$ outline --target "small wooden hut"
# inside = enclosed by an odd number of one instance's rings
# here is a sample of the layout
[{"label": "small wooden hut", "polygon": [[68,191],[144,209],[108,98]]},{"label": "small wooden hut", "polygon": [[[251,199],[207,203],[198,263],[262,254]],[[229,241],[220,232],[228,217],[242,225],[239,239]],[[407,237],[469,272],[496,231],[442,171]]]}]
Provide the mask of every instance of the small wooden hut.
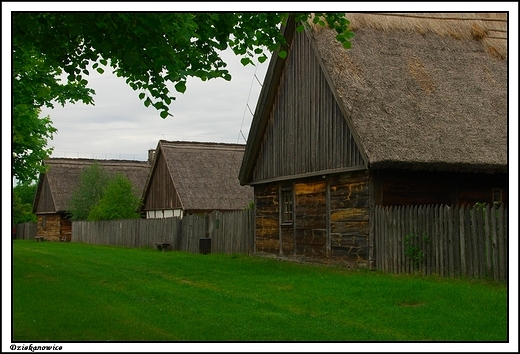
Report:
[{"label": "small wooden hut", "polygon": [[254,186],[256,214],[256,251],[280,255],[292,255],[327,262],[335,262],[355,266],[372,265],[370,248],[373,243],[373,213],[376,205],[508,203],[507,122],[507,13],[404,13],[346,14],[355,33],[351,49],[345,49],[336,39],[333,30],[310,26],[300,34],[291,18],[283,30],[287,43],[285,60],[273,54],[255,112],[239,176],[241,184]]},{"label": "small wooden hut", "polygon": [[148,162],[127,160],[105,160],[62,158],[51,158],[43,162],[49,169],[40,175],[32,213],[37,214],[37,235],[49,240],[66,240],[70,241],[72,225],[68,212],[69,202],[74,192],[80,184],[82,172],[89,166],[96,162],[109,173],[120,172],[130,180],[134,188],[134,194],[140,198],[150,169]]},{"label": "small wooden hut", "polygon": [[188,214],[206,213],[216,210],[220,211],[243,210],[254,200],[253,189],[248,186],[241,186],[238,179],[238,174],[244,151],[246,145],[202,142],[167,141],[160,140],[155,151],[150,174],[143,193],[143,210],[148,218],[181,217]]}]

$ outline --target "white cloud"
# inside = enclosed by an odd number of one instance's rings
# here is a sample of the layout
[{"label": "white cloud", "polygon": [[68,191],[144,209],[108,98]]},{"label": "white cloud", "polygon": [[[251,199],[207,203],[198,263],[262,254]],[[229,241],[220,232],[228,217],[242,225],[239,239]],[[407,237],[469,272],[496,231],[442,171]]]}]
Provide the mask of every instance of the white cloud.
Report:
[{"label": "white cloud", "polygon": [[242,135],[247,136],[252,117],[250,110],[254,112],[261,86],[268,64],[264,63],[255,68],[251,65],[244,67],[232,52],[227,51],[222,54],[232,76],[232,80],[215,79],[203,82],[196,78],[189,78],[185,94],[176,94],[177,98],[170,106],[170,112],[174,115],[165,119],[160,118],[159,112],[152,107],[145,107],[135,91],[128,86],[123,78],[118,78],[108,70],[101,75],[92,70],[88,79],[90,85],[96,92],[94,106],[79,103],[67,104],[64,108],[58,105],[53,109],[44,109],[41,115],[49,115],[58,131],[49,143],[54,149],[53,157],[84,157],[97,158],[146,159],[148,149],[155,148],[159,139],[225,142],[230,143],[245,143]]}]

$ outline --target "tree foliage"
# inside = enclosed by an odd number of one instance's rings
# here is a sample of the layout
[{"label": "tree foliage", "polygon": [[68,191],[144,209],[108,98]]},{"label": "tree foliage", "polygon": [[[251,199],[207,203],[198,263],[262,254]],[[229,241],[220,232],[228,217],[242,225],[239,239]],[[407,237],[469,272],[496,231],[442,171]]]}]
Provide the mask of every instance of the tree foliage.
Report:
[{"label": "tree foliage", "polygon": [[[288,18],[289,13],[158,13],[86,12],[76,13],[64,12],[42,13],[20,12],[13,14],[13,89],[14,121],[24,120],[26,114],[34,114],[43,106],[52,107],[53,102],[61,103],[82,101],[87,104],[93,104],[94,91],[88,87],[89,66],[102,74],[109,65],[117,76],[125,78],[128,85],[135,90],[145,106],[154,106],[162,118],[170,116],[170,106],[175,97],[175,93],[185,93],[187,77],[197,77],[203,80],[219,78],[231,81],[231,76],[219,52],[229,48],[240,57],[243,65],[266,61],[268,52],[278,52],[281,57],[287,56],[284,48],[285,40],[279,29]],[[338,32],[337,38],[348,48],[353,34],[348,28],[348,23],[343,14],[322,13],[318,14],[301,13],[296,15],[298,25],[297,30],[302,31],[306,22],[310,17],[316,25],[329,26]],[[41,167],[33,165],[33,161],[51,153],[39,145],[22,145],[14,158],[21,162],[12,167],[14,176],[21,180],[26,180]],[[37,130],[19,123],[13,129],[13,136],[35,136],[42,140],[50,139],[55,132],[48,119]],[[66,74],[65,82],[60,81],[61,74]],[[20,166],[23,162],[27,163],[25,169]]]},{"label": "tree foliage", "polygon": [[103,197],[93,206],[87,219],[91,221],[104,220],[129,219],[139,218],[140,215],[137,210],[140,204],[140,198],[134,195],[132,191],[133,187],[130,181],[123,174],[117,174],[108,181]]},{"label": "tree foliage", "polygon": [[39,117],[42,106],[52,108],[55,101],[63,105],[67,102],[75,102],[80,100],[88,104],[94,103],[91,96],[95,91],[86,87],[86,82],[71,82],[63,83],[59,81],[62,71],[58,63],[51,63],[40,50],[28,44],[23,43],[23,36],[17,36],[17,32],[13,31],[13,49],[12,53],[13,71],[13,114],[12,135],[13,163],[12,168],[13,176],[22,183],[35,180],[39,172],[44,172],[44,166],[40,163],[51,154],[52,149],[47,148],[47,144],[57,130],[53,127],[50,117]]},{"label": "tree foliage", "polygon": [[128,219],[141,217],[137,212],[140,203],[140,198],[134,195],[132,190],[133,186],[126,176],[120,173],[111,174],[104,169],[97,161],[82,172],[79,185],[73,194],[69,203],[68,211],[72,220],[89,220],[93,221],[100,220]]},{"label": "tree foliage", "polygon": [[13,187],[13,223],[15,224],[27,222],[36,222],[37,218],[35,214],[32,213],[33,204],[36,192],[37,186],[36,184],[25,183],[23,184],[19,184]]},{"label": "tree foliage", "polygon": [[74,192],[69,203],[68,211],[70,214],[72,220],[87,220],[92,209],[104,195],[105,189],[109,181],[110,177],[104,168],[95,161],[91,166],[87,167],[82,173],[80,179],[80,183],[78,187]]}]

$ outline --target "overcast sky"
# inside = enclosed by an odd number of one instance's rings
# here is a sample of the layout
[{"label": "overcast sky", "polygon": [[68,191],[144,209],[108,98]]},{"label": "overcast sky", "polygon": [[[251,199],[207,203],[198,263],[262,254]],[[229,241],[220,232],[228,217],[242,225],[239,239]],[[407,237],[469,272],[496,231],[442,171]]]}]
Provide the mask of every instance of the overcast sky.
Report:
[{"label": "overcast sky", "polygon": [[54,149],[52,157],[75,157],[146,160],[147,151],[156,147],[159,140],[207,141],[212,142],[239,143],[245,144],[255,106],[267,68],[268,62],[256,66],[249,65],[244,67],[240,62],[240,58],[229,51],[222,53],[232,76],[232,80],[215,79],[203,82],[196,78],[190,78],[187,83],[187,91],[183,94],[173,92],[177,99],[169,106],[173,117],[161,118],[158,111],[151,106],[146,108],[138,97],[138,92],[134,91],[125,83],[125,79],[117,77],[108,70],[102,76],[92,69],[88,85],[96,91],[94,106],[80,103],[69,104],[64,107],[58,105],[53,109],[42,109],[42,115],[49,115],[54,125],[58,130],[50,144]]}]

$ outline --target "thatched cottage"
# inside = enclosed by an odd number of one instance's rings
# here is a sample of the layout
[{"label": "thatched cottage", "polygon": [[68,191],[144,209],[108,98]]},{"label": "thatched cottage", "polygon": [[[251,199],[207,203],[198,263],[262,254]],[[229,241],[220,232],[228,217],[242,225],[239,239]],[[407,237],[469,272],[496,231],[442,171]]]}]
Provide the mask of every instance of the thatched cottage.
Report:
[{"label": "thatched cottage", "polygon": [[202,142],[165,141],[160,139],[156,149],[151,151],[154,155],[150,174],[143,193],[143,210],[148,218],[184,217],[184,215],[210,212],[216,210],[220,211],[243,210],[254,200],[253,189],[248,186],[241,186],[238,179],[238,174],[246,145]]},{"label": "thatched cottage", "polygon": [[128,178],[134,187],[134,194],[140,198],[150,169],[148,161],[78,159],[74,158],[51,158],[43,162],[49,169],[40,175],[32,211],[37,215],[37,236],[41,236],[48,240],[60,240],[64,239],[70,241],[72,225],[68,211],[70,198],[81,182],[81,173],[89,166],[96,162],[111,174],[120,172]]},{"label": "thatched cottage", "polygon": [[344,49],[331,30],[310,26],[302,33],[295,32],[295,23],[291,18],[282,31],[288,43],[286,59],[273,54],[254,115],[239,176],[241,184],[254,186],[256,217],[255,238],[256,252],[305,257],[356,266],[368,266],[374,261],[370,258],[374,237],[374,209],[376,205],[508,203],[507,111],[507,13],[346,14],[355,33],[351,49]]}]

